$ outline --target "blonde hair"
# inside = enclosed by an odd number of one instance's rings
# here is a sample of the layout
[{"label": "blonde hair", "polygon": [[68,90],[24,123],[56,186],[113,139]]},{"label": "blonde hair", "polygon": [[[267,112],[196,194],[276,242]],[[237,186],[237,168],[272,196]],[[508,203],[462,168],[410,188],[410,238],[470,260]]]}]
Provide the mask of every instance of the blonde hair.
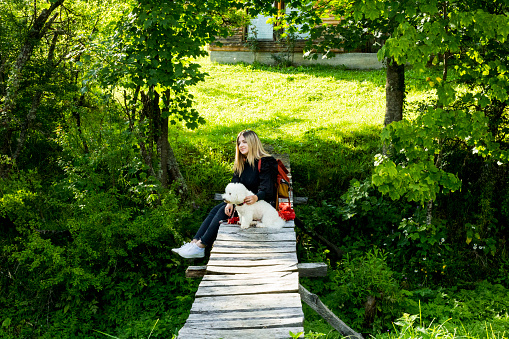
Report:
[{"label": "blonde hair", "polygon": [[[264,157],[270,156],[270,154],[266,152],[258,136],[254,131],[249,130],[245,130],[240,132],[237,136],[236,143],[236,151],[234,165],[234,171],[237,175],[241,175],[244,169],[244,164],[247,162],[251,166],[255,165],[255,162],[261,158]],[[242,154],[239,149],[239,141],[240,135],[244,137],[248,145],[248,151],[247,156]]]}]

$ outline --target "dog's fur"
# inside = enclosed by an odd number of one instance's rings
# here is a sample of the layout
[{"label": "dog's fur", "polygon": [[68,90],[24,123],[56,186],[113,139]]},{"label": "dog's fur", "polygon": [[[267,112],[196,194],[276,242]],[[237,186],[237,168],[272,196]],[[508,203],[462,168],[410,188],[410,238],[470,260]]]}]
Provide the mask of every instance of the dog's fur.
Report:
[{"label": "dog's fur", "polygon": [[225,192],[222,196],[225,202],[236,205],[236,209],[239,216],[241,228],[248,228],[251,224],[255,224],[254,220],[260,220],[257,224],[256,222],[257,227],[277,228],[281,228],[285,225],[285,220],[281,218],[275,208],[266,201],[260,200],[253,204],[249,205],[244,203],[244,199],[248,196],[255,194],[250,191],[241,183],[230,183],[225,187]]}]

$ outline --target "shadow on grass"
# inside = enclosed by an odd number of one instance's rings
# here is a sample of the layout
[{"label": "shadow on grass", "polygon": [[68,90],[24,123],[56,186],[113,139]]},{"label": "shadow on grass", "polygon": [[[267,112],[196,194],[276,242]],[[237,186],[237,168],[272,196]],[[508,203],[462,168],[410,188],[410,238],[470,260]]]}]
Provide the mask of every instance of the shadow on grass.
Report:
[{"label": "shadow on grass", "polygon": [[[288,121],[284,120],[276,123],[272,120],[260,120],[248,127],[242,123],[211,126],[196,132],[191,132],[184,138],[178,140],[179,156],[184,164],[183,171],[191,175],[185,167],[192,168],[195,174],[202,177],[207,190],[211,190],[210,194],[221,191],[229,180],[235,152],[235,138],[239,132],[248,128],[257,132],[263,143],[273,146],[275,153],[289,153],[290,157],[295,193],[299,196],[307,196],[313,199],[326,199],[335,198],[347,190],[350,181],[355,178],[361,180],[370,175],[374,154],[379,153],[381,127],[364,125],[361,129],[348,130],[343,126],[324,126],[306,131],[302,137],[295,139],[291,132],[284,129],[298,118]],[[200,162],[205,163],[202,169]]]}]

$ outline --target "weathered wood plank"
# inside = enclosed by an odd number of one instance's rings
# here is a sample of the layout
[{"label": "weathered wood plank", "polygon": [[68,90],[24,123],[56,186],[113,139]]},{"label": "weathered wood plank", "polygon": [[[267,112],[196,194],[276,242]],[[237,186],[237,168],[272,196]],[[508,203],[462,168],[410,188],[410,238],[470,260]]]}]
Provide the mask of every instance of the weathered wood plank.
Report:
[{"label": "weathered wood plank", "polygon": [[348,326],[331,311],[330,311],[326,305],[321,302],[317,295],[310,292],[301,285],[299,283],[299,293],[303,301],[308,305],[320,315],[334,328],[340,333],[344,336],[350,338],[363,339],[363,336],[359,333],[356,332]]},{"label": "weathered wood plank", "polygon": [[235,296],[226,296],[206,297],[196,298],[191,309],[191,313],[208,312],[212,310],[217,311],[244,311],[259,310],[282,309],[287,308],[302,307],[299,293],[275,293],[273,294],[245,295],[241,297]]},{"label": "weathered wood plank", "polygon": [[225,320],[224,320],[219,317],[213,321],[199,321],[188,320],[185,325],[186,327],[198,329],[206,329],[207,331],[211,329],[227,330],[246,329],[276,327],[301,326],[305,317],[301,316],[297,316],[295,317],[264,318],[256,319]]},{"label": "weathered wood plank", "polygon": [[[277,282],[287,282],[298,281],[298,272],[292,272],[288,274],[283,274],[271,276],[259,275],[255,276],[251,275],[236,275],[240,279],[233,279],[203,280],[201,281],[200,286],[208,287],[219,286],[238,286],[240,285],[245,286],[254,285],[269,284]],[[243,278],[245,276],[249,277]]]},{"label": "weathered wood plank", "polygon": [[298,263],[293,258],[289,259],[278,259],[256,260],[244,260],[240,259],[236,260],[221,260],[217,258],[213,260],[209,260],[208,265],[220,266],[239,267],[256,267],[260,266],[283,265],[292,265]]},{"label": "weathered wood plank", "polygon": [[231,247],[224,247],[214,247],[211,251],[212,254],[220,253],[233,255],[242,254],[247,254],[270,253],[293,253],[296,251],[295,247],[290,247],[256,248],[257,247],[249,248],[245,248],[237,247],[239,248]]},{"label": "weathered wood plank", "polygon": [[218,247],[239,248],[295,248],[296,244],[293,242],[278,242],[256,241],[257,240],[249,241],[229,241],[217,240],[214,242],[213,249]]},{"label": "weathered wood plank", "polygon": [[[328,267],[326,263],[298,263],[297,266],[299,277],[322,277],[327,275],[327,271]],[[190,278],[194,278],[203,277],[206,272],[207,266],[190,266],[186,271],[186,277]],[[236,261],[232,260],[232,264],[229,266],[235,266]],[[234,279],[229,276],[225,276],[225,279]],[[216,264],[216,261],[210,261],[208,262]],[[242,260],[239,262],[242,263]]]},{"label": "weathered wood plank", "polygon": [[302,326],[295,326],[293,327],[280,327],[276,328],[254,329],[230,330],[209,330],[205,331],[198,329],[187,327],[182,328],[177,338],[182,339],[240,339],[238,338],[247,339],[258,339],[262,338],[267,339],[284,339],[291,338],[290,333],[298,333],[303,331]]},{"label": "weathered wood plank", "polygon": [[260,233],[256,234],[252,233],[236,232],[238,233],[222,233],[217,235],[216,241],[229,241],[233,242],[246,241],[274,242],[279,242],[296,241],[296,237],[295,232],[273,233]]},{"label": "weathered wood plank", "polygon": [[259,310],[255,309],[247,311],[230,311],[220,312],[214,311],[195,313],[191,313],[188,318],[189,320],[198,321],[214,321],[219,317],[224,320],[249,319],[271,318],[278,317],[299,317],[304,316],[302,309],[302,307],[297,307],[293,308],[287,308],[271,309]]},{"label": "weathered wood plank", "polygon": [[235,255],[224,253],[215,253],[208,259],[211,260],[258,260],[283,259],[289,259],[287,260],[293,259],[296,261],[298,260],[296,253],[258,253],[236,254]]},{"label": "weathered wood plank", "polygon": [[327,276],[327,273],[328,267],[326,263],[300,263],[298,265],[299,277],[322,277]]},{"label": "weathered wood plank", "polygon": [[258,285],[243,285],[211,286],[204,286],[200,285],[196,293],[196,297],[213,296],[245,295],[256,294],[273,293],[298,292],[298,280],[294,279],[291,281],[279,281],[262,283]]},{"label": "weathered wood plank", "polygon": [[262,228],[252,227],[245,229],[240,229],[240,226],[235,224],[225,224],[221,225],[219,229],[218,234],[233,233],[238,234],[236,233],[251,234],[263,234],[286,233],[293,233],[294,231],[289,220],[286,222],[291,226],[287,227],[284,227],[280,229],[268,228]]},{"label": "weathered wood plank", "polygon": [[264,278],[279,279],[294,273],[295,272],[264,272],[260,273],[256,273],[234,274],[227,274],[223,275],[219,274],[211,275],[205,275],[201,282],[209,280],[211,281],[216,280],[233,280],[256,279]]},{"label": "weathered wood plank", "polygon": [[207,265],[207,274],[261,274],[273,272],[290,272],[297,271],[297,264],[292,265],[276,265],[264,267],[265,266],[255,267],[231,267],[217,266]]}]

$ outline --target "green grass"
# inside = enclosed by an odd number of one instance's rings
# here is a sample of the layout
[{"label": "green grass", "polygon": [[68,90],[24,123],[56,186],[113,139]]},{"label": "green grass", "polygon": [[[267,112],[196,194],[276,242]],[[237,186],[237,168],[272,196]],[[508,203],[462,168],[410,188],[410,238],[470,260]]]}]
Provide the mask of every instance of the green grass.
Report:
[{"label": "green grass", "polygon": [[[201,59],[202,70],[209,74],[205,81],[190,89],[195,98],[195,107],[207,122],[194,131],[179,127],[171,131],[182,155],[196,152],[201,157],[207,153],[223,163],[225,169],[229,170],[233,156],[234,142],[237,133],[244,129],[253,129],[258,133],[264,143],[272,145],[276,153],[290,153],[295,187],[298,195],[313,198],[328,198],[347,188],[350,180],[354,178],[361,179],[370,173],[374,154],[379,153],[380,140],[379,135],[383,125],[385,109],[385,70],[362,71],[344,70],[339,68],[319,66],[315,67],[279,68],[247,64],[225,65],[212,63],[206,59]],[[425,95],[420,76],[410,74],[408,97],[411,101]],[[187,179],[193,181],[192,174],[186,174]],[[224,184],[224,178],[216,184]]]}]

